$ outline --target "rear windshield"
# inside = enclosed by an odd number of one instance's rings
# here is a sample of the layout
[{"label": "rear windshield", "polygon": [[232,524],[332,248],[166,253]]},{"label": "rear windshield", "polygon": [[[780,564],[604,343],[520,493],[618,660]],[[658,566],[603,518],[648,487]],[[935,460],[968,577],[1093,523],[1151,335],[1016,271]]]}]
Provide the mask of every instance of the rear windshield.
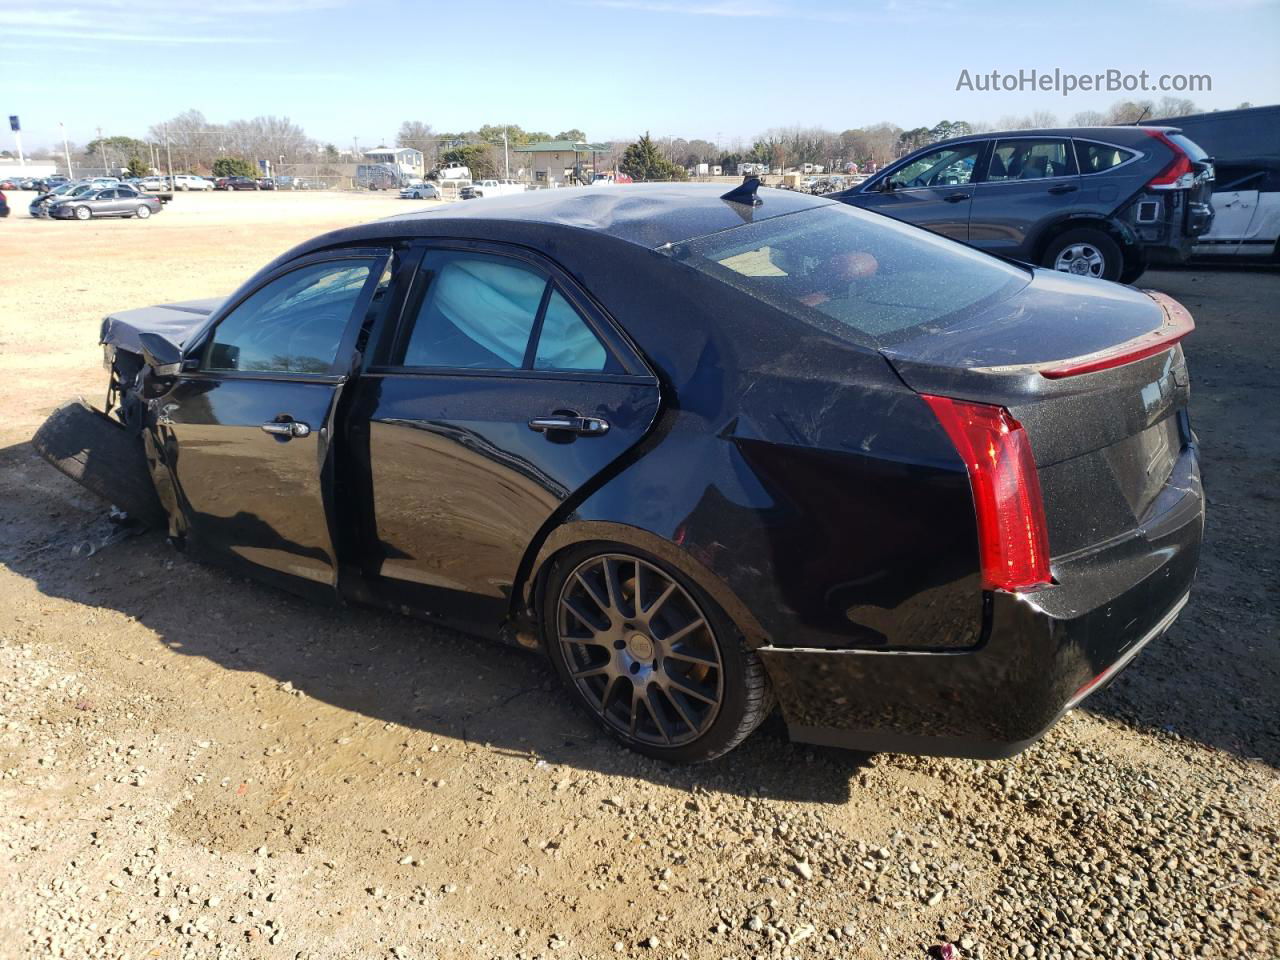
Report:
[{"label": "rear windshield", "polygon": [[1192,161],[1200,161],[1205,160],[1208,156],[1207,152],[1196,143],[1185,135],[1180,133],[1170,133],[1168,138],[1187,153],[1189,157]]},{"label": "rear windshield", "polygon": [[993,257],[924,230],[839,203],[766,219],[667,247],[662,251],[755,297],[844,339],[874,347],[904,339],[921,326],[948,321],[1011,295],[1027,283],[1030,274]]}]

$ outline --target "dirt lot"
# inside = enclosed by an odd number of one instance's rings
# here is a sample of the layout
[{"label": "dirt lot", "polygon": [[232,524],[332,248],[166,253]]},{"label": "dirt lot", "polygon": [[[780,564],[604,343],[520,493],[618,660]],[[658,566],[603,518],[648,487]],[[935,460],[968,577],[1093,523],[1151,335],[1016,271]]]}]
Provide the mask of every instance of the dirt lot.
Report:
[{"label": "dirt lot", "polygon": [[790,745],[776,718],[727,759],[696,769],[672,769],[620,751],[567,703],[540,658],[373,611],[328,612],[183,558],[155,534],[115,541],[101,506],[36,458],[26,442],[47,411],[77,391],[98,399],[104,382],[95,334],[107,310],[224,293],[281,250],[323,229],[403,210],[412,202],[379,197],[290,194],[184,196],[152,221],[31,222],[20,193],[0,235],[6,282],[0,295],[0,736],[0,957],[502,958],[635,956],[693,958],[923,957],[929,946],[951,941],[965,957],[1087,958],[1279,957],[1280,653],[1277,636],[1279,274],[1274,268],[1150,273],[1142,282],[1183,300],[1200,324],[1188,347],[1211,512],[1201,578],[1183,618],[1118,681],[1020,758],[997,763],[857,755]]}]

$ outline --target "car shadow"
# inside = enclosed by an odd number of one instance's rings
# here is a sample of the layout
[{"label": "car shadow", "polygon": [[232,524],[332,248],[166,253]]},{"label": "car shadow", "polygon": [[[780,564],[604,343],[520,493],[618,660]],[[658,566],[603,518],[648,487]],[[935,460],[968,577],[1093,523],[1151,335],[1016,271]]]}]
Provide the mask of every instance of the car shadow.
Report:
[{"label": "car shadow", "polygon": [[[377,720],[454,739],[460,743],[604,774],[633,777],[687,791],[697,788],[748,796],[837,804],[846,802],[868,755],[790,743],[777,713],[738,749],[712,763],[689,767],[672,766],[637,755],[617,744],[570,701],[542,655],[383,611],[354,607],[325,607],[184,557],[154,531],[131,536],[108,522],[101,503],[46,465],[24,442],[0,450],[0,527],[11,534],[0,543],[0,565],[33,582],[43,595],[121,613],[146,626],[167,649],[184,656],[203,658],[227,670],[259,673],[319,701]],[[108,635],[100,642],[109,650],[118,641]]]}]

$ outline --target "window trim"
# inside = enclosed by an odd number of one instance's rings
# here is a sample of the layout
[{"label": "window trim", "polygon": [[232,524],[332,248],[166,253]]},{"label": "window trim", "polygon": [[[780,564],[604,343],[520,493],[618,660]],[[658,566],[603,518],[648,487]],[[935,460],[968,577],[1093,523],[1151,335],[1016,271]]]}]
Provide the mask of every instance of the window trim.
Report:
[{"label": "window trim", "polygon": [[[416,321],[409,313],[416,287],[421,281],[423,263],[432,252],[467,253],[513,259],[544,275],[547,280],[520,368],[431,367],[370,362],[365,369],[369,374],[529,377],[536,379],[606,380],[610,382],[654,382],[656,377],[635,345],[616,322],[554,262],[535,251],[517,245],[485,240],[450,237],[416,239],[412,245],[419,255],[412,265],[412,278],[398,307],[394,321],[389,321],[370,357],[401,355]],[[547,305],[553,291],[558,291],[578,313],[605,350],[621,368],[621,372],[536,370],[532,366]]]},{"label": "window trim", "polygon": [[[378,282],[392,254],[392,247],[382,248],[358,247],[332,249],[307,255],[282,264],[255,283],[242,289],[219,308],[183,349],[184,364],[193,360],[203,364],[209,341],[223,321],[238,309],[250,298],[270,284],[294,272],[320,263],[361,259],[373,261],[370,273],[350,313],[333,362],[326,373],[307,373],[287,371],[255,371],[191,369],[182,371],[182,379],[205,380],[234,379],[298,382],[341,383],[350,376],[352,366],[350,358],[362,324],[354,321],[367,315]],[[394,295],[396,279],[392,277],[392,290]]]},{"label": "window trim", "polygon": [[[1016,183],[1024,184],[1059,181],[1077,178],[1080,174],[1080,166],[1074,144],[1074,138],[1067,136],[1024,135],[1011,137],[996,137],[991,139],[991,148],[988,155],[981,182],[995,186]],[[1044,142],[1056,141],[1064,144],[1064,155],[1068,158],[1070,173],[1051,177],[1038,177],[1025,180],[1013,179],[989,180],[990,164],[1000,143],[1017,140],[1030,140]]]},{"label": "window trim", "polygon": [[[1143,151],[1121,144],[1084,137],[1071,137],[1073,149],[1076,153],[1077,169],[1081,177],[1111,174],[1117,170],[1143,159],[1146,155]],[[1085,172],[1084,166],[1080,161],[1078,143],[1093,144],[1127,152],[1130,156],[1119,164],[1114,165],[1103,170]]]}]

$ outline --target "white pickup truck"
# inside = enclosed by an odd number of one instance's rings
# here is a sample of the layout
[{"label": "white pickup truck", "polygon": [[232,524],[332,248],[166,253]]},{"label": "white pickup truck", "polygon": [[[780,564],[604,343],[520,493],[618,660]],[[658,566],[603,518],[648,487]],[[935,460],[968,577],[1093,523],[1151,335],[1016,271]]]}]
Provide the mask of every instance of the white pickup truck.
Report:
[{"label": "white pickup truck", "polygon": [[526,185],[519,181],[508,179],[488,179],[477,181],[468,187],[463,187],[460,193],[461,199],[469,199],[498,196],[521,193],[525,191]]}]

